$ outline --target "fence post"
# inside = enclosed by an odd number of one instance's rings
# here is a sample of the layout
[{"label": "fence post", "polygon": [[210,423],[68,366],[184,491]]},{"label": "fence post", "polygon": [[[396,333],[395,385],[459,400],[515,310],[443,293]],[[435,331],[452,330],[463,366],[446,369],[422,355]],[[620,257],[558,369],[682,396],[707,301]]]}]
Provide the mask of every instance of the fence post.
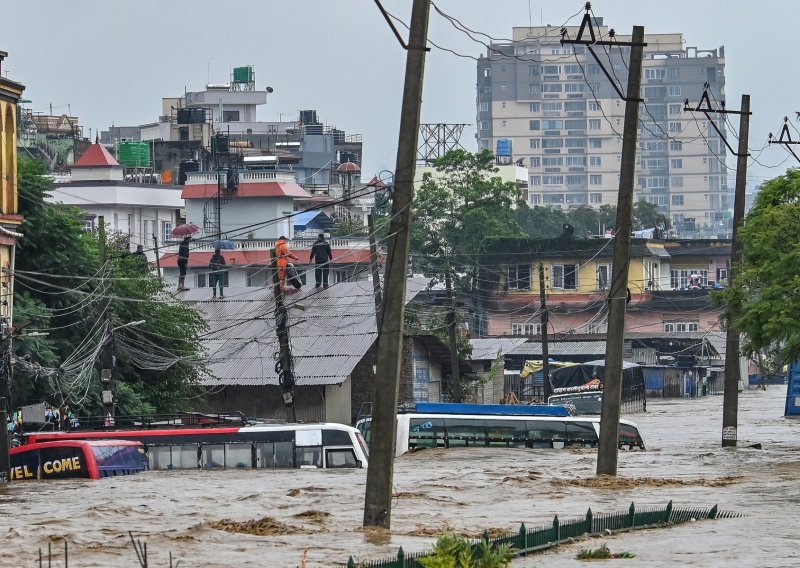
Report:
[{"label": "fence post", "polygon": [[405,554],[403,550],[402,545],[398,550],[397,559],[399,567],[402,568],[405,566]]},{"label": "fence post", "polygon": [[586,533],[591,534],[592,534],[592,523],[593,515],[590,507],[587,511],[586,518]]},{"label": "fence post", "polygon": [[707,518],[711,519],[715,519],[717,518],[718,510],[718,506],[716,503],[710,510],[708,513]]},{"label": "fence post", "polygon": [[523,557],[527,555],[528,542],[527,544],[527,530],[523,522],[519,528],[518,539],[518,543],[521,543],[520,549],[520,553]]},{"label": "fence post", "polygon": [[664,522],[669,524],[673,506],[672,500],[670,500],[666,507],[665,518]]},{"label": "fence post", "polygon": [[635,506],[633,502],[631,502],[631,504],[629,508],[629,527],[633,527],[634,526],[635,518]]},{"label": "fence post", "polygon": [[555,515],[554,518],[553,523],[553,527],[554,537],[553,541],[556,542],[561,540],[560,535],[560,525],[559,520],[557,515]]},{"label": "fence post", "polygon": [[352,556],[350,556],[348,561],[347,564],[347,568],[356,568],[356,565],[354,560]]}]

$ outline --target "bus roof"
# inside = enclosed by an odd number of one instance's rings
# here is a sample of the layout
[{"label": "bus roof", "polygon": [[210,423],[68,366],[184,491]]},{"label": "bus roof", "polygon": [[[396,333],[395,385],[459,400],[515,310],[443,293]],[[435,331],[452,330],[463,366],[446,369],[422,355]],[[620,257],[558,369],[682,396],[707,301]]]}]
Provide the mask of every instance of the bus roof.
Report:
[{"label": "bus roof", "polygon": [[566,407],[550,405],[516,405],[482,404],[444,403],[417,403],[411,412],[429,414],[488,415],[521,416],[568,416],[569,412]]}]

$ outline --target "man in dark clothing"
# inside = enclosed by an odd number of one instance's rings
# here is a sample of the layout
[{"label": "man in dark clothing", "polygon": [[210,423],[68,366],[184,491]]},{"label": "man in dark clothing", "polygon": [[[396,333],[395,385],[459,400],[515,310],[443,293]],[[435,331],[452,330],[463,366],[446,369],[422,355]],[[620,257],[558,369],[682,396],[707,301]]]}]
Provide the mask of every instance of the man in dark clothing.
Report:
[{"label": "man in dark clothing", "polygon": [[136,251],[129,256],[127,261],[130,267],[137,271],[146,272],[148,271],[148,261],[145,253],[143,249],[143,245],[139,244],[137,247]]},{"label": "man in dark clothing", "polygon": [[310,261],[315,261],[315,287],[318,288],[324,284],[324,288],[328,288],[329,269],[329,265],[332,258],[332,253],[330,245],[325,239],[324,234],[319,234],[318,238],[312,246],[310,256]]},{"label": "man in dark clothing", "polygon": [[215,253],[211,258],[209,266],[211,271],[210,276],[210,285],[212,289],[212,297],[216,297],[217,283],[220,291],[220,298],[224,297],[223,291],[226,262],[219,248],[215,248]]},{"label": "man in dark clothing", "polygon": [[177,262],[179,270],[178,291],[184,291],[189,289],[185,287],[185,278],[186,276],[189,258],[189,244],[191,240],[191,236],[185,236],[178,250],[178,258]]}]

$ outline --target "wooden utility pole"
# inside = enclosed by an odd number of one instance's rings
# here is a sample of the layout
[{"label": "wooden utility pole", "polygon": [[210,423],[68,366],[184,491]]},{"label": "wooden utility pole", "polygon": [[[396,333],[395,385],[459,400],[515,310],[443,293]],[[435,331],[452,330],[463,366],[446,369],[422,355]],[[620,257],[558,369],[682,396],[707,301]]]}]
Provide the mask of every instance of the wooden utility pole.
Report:
[{"label": "wooden utility pole", "polygon": [[616,222],[616,229],[612,270],[612,279],[609,298],[609,320],[606,341],[606,349],[597,469],[597,475],[617,475],[618,439],[622,383],[624,341],[632,218],[639,109],[639,100],[644,41],[644,26],[634,26],[632,35],[623,132],[623,142]]},{"label": "wooden utility pole", "polygon": [[[104,426],[113,426],[115,413],[114,406],[114,349],[113,326],[110,305],[110,299],[106,299],[104,315],[107,329],[107,334],[101,355],[101,371],[100,375],[102,390],[102,403],[104,407]],[[107,246],[104,216],[98,216],[98,232],[101,268],[104,277],[109,275]]]},{"label": "wooden utility pole", "polygon": [[542,369],[543,377],[543,404],[547,404],[549,398],[552,394],[552,388],[549,377],[549,357],[548,326],[549,318],[547,310],[545,280],[543,263],[539,263],[538,269],[539,275],[539,282],[541,322],[542,358],[543,365]]},{"label": "wooden utility pole", "polygon": [[157,269],[157,274],[159,278],[162,276],[159,251],[158,239],[156,234],[152,234],[152,237],[154,245],[155,261]]},{"label": "wooden utility pole", "polygon": [[425,61],[430,0],[414,0],[411,17],[395,176],[395,183],[385,277],[381,328],[377,348],[373,412],[371,426],[370,459],[367,476],[363,525],[390,528],[396,420],[402,353],[406,287],[410,242],[410,227],[414,189],[414,180]]},{"label": "wooden utility pole", "polygon": [[[725,380],[723,406],[722,447],[736,446],[738,438],[738,390],[741,377],[740,366],[740,339],[739,332],[735,327],[731,317],[727,317],[726,326]],[[741,98],[738,152],[737,153],[737,166],[733,216],[733,228],[731,250],[731,264],[729,274],[729,282],[733,282],[735,268],[741,260],[743,245],[739,236],[739,229],[744,217],[748,148],[750,105],[750,96],[745,94]],[[736,307],[728,306],[729,313]]]},{"label": "wooden utility pole", "polygon": [[381,328],[382,312],[381,308],[382,304],[381,292],[380,273],[378,265],[378,254],[375,230],[374,218],[372,212],[367,216],[369,236],[370,256],[371,273],[373,285],[374,299],[376,314],[376,320],[378,333],[380,333]]},{"label": "wooden utility pole", "polygon": [[278,366],[278,379],[282,392],[282,401],[286,410],[288,421],[297,423],[293,389],[294,385],[293,361],[289,339],[288,312],[285,306],[284,295],[278,272],[276,249],[271,249],[271,261],[273,290],[276,306],[275,311],[276,333],[279,343]]},{"label": "wooden utility pole", "polygon": [[447,319],[451,365],[451,379],[452,391],[451,396],[453,402],[458,403],[462,402],[461,382],[457,341],[457,327],[456,308],[452,285],[451,268],[449,260],[446,260],[445,277],[445,282],[448,305]]}]

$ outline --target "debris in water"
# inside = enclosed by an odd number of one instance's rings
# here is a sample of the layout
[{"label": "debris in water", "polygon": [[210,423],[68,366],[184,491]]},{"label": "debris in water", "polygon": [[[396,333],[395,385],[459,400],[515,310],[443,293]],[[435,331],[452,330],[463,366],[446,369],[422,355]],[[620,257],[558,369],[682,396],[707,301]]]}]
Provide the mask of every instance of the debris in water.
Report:
[{"label": "debris in water", "polygon": [[330,516],[330,513],[323,511],[309,510],[293,515],[294,519],[295,518],[313,522],[324,522],[325,519]]},{"label": "debris in water", "polygon": [[698,485],[708,487],[722,487],[742,481],[742,476],[730,476],[713,479],[700,478],[696,479],[652,478],[647,477],[629,478],[604,475],[593,477],[563,480],[563,479],[551,480],[552,484],[559,487],[569,486],[605,489],[616,489],[640,487],[685,486]]},{"label": "debris in water", "polygon": [[261,517],[263,518],[244,521],[236,521],[229,519],[225,519],[210,522],[209,526],[214,529],[221,530],[228,532],[247,534],[261,536],[271,536],[295,534],[301,534],[307,531],[300,528],[287,525],[271,517]]}]

